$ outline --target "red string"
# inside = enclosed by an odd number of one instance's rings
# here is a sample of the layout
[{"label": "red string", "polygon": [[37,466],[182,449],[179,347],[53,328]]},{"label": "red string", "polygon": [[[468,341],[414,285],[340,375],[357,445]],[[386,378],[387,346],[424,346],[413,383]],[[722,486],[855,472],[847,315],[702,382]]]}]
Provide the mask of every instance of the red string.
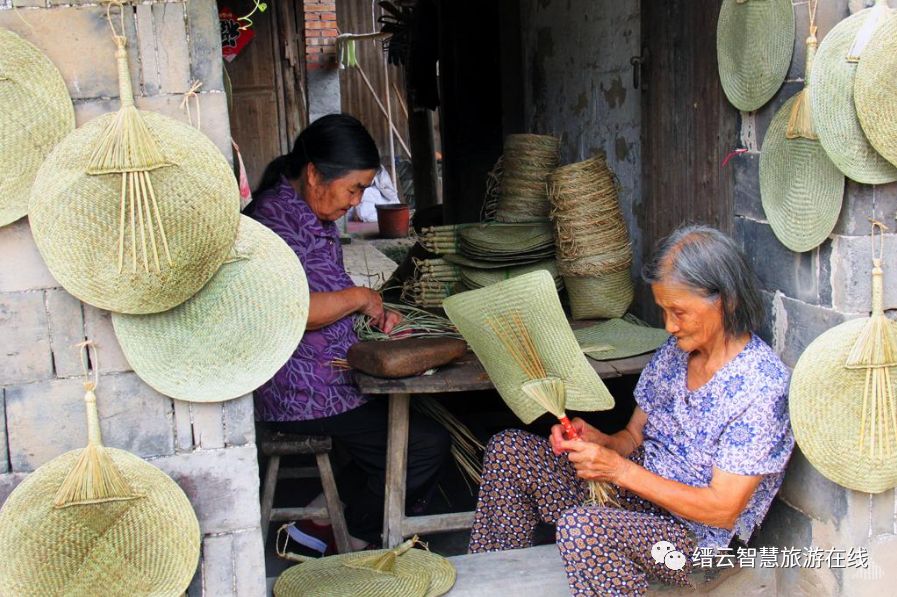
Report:
[{"label": "red string", "polygon": [[731,159],[736,156],[747,152],[749,150],[745,148],[739,148],[741,149],[736,149],[728,153],[722,162],[721,167],[726,167]]}]

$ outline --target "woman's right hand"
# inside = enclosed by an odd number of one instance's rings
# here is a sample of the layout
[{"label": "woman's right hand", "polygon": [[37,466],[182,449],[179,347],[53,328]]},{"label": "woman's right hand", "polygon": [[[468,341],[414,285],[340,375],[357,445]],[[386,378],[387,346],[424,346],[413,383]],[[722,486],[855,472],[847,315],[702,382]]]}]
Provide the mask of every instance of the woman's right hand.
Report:
[{"label": "woman's right hand", "polygon": [[[574,417],[571,421],[572,426],[579,434],[582,440],[603,446],[607,446],[610,442],[610,437],[587,423],[579,417]],[[563,425],[557,424],[551,427],[551,433],[549,439],[553,451],[558,457],[565,452],[560,448],[560,442],[565,441]]]}]

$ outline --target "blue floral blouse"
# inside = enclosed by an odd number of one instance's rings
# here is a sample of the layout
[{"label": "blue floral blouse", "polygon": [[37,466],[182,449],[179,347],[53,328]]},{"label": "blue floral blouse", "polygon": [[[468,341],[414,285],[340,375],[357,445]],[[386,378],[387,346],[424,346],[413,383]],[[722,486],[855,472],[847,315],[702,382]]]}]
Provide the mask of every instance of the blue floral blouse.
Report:
[{"label": "blue floral blouse", "polygon": [[723,548],[728,546],[734,534],[745,542],[764,518],[782,482],[785,468],[794,445],[787,408],[788,370],[768,345],[753,334],[746,347],[700,388],[690,392],[687,386],[688,354],[677,347],[674,337],[658,350],[643,372],[635,390],[636,402],[648,416],[644,430],[645,468],[662,477],[696,487],[709,486],[714,466],[726,472],[744,475],[763,475],[762,480],[731,531],[679,518],[694,533],[700,547]]}]

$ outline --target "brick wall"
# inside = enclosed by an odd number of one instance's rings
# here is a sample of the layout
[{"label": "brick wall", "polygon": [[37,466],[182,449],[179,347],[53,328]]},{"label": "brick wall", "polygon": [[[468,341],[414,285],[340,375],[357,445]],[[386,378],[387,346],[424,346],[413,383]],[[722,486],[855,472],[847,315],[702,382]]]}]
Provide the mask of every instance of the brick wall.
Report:
[{"label": "brick wall", "polygon": [[308,70],[316,70],[337,67],[337,54],[336,39],[338,34],[335,1],[303,0],[305,26],[306,58]]},{"label": "brick wall", "polygon": [[[765,336],[788,366],[793,367],[803,350],[822,332],[848,319],[868,315],[870,304],[870,274],[871,261],[868,217],[876,216],[892,228],[897,207],[897,184],[870,186],[848,180],[840,219],[831,236],[818,248],[802,254],[792,253],[775,238],[762,209],[759,190],[759,151],[769,123],[782,104],[803,87],[807,26],[807,1],[796,0],[794,6],[797,27],[794,56],[785,84],[771,102],[756,112],[742,113],[739,145],[749,151],[733,159],[735,186],[735,234],[754,264],[763,283],[770,327]],[[792,459],[779,498],[760,533],[760,542],[780,546],[810,546],[845,549],[864,546],[871,551],[869,571],[818,569],[779,570],[779,594],[837,594],[850,595],[889,594],[885,583],[893,581],[897,572],[883,569],[882,545],[897,546],[897,494],[892,490],[874,496],[841,488],[818,473],[797,449]],[[817,22],[819,39],[850,14],[872,4],[861,0],[839,0],[818,3]],[[885,234],[886,277],[885,308],[897,309],[897,287],[892,276],[897,276],[897,234]]]},{"label": "brick wall", "polygon": [[[264,596],[265,586],[252,403],[250,396],[220,404],[190,404],[169,399],[150,389],[131,371],[116,342],[109,314],[79,302],[63,290],[50,274],[36,250],[26,218],[0,229],[0,493],[0,503],[29,472],[62,452],[85,446],[86,430],[78,356],[70,345],[87,337],[97,342],[100,352],[99,412],[105,444],[133,452],[170,474],[190,498],[202,527],[202,559],[188,594]],[[213,0],[141,2],[125,21],[137,106],[188,121],[179,104],[194,79],[203,83],[199,96],[203,130],[229,158],[231,154],[227,107],[223,88],[217,8]],[[58,67],[73,97],[78,124],[118,107],[115,59],[104,9],[96,4],[61,4],[56,0],[15,0],[15,12],[9,0],[0,0],[0,26],[14,31],[43,50]]]}]

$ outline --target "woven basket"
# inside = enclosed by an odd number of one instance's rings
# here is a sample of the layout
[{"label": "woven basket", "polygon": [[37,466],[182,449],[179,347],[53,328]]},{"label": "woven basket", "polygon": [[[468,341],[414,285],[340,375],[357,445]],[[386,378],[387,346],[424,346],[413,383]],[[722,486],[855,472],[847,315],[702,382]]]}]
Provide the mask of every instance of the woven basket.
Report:
[{"label": "woven basket", "polygon": [[123,450],[104,448],[135,493],[144,494],[138,499],[54,508],[54,495],[77,460],[81,450],[70,451],[43,465],[25,479],[11,494],[0,511],[0,594],[20,597],[58,595],[139,595],[180,596],[187,588],[196,570],[200,547],[200,528],[189,500],[175,482],[159,469]]},{"label": "woven basket", "polygon": [[623,319],[612,319],[589,327],[575,330],[574,335],[585,355],[595,360],[609,360],[618,359],[654,351],[668,339],[669,335],[665,330],[631,323]]},{"label": "woven basket", "polygon": [[572,317],[577,320],[590,319],[618,318],[623,316],[634,298],[634,289],[630,272],[628,268],[622,271],[591,277],[582,277],[565,275],[563,279],[568,294]]},{"label": "woven basket", "polygon": [[456,572],[449,560],[436,554],[418,549],[409,549],[384,565],[383,558],[392,551],[384,549],[331,556],[309,561],[290,568],[280,575],[273,588],[274,597],[437,597],[449,591],[455,582]]},{"label": "woven basket", "polygon": [[225,263],[214,277],[198,294],[179,306],[163,313],[148,315],[113,314],[114,329],[128,362],[142,379],[159,392],[173,398],[195,402],[215,402],[235,398],[250,392],[272,377],[293,354],[303,335],[308,314],[309,290],[302,266],[292,249],[273,232],[248,217],[243,216],[234,250],[234,260]]},{"label": "woven basket", "polygon": [[869,141],[876,151],[893,165],[897,166],[897,108],[893,99],[897,96],[897,19],[897,13],[893,13],[880,27],[867,46],[857,67],[854,85],[854,101],[858,116],[864,132]]},{"label": "woven basket", "polygon": [[503,171],[501,193],[498,200],[495,217],[498,222],[532,222],[547,221],[549,208],[546,184],[547,176],[559,164],[559,149],[560,141],[557,137],[546,135],[518,134],[507,136],[504,144],[502,162]]},{"label": "woven basket", "polygon": [[547,271],[541,270],[483,288],[451,296],[444,301],[443,306],[446,313],[467,341],[485,368],[490,378],[506,403],[524,423],[529,423],[546,412],[522,390],[524,384],[531,379],[514,359],[510,358],[504,345],[493,331],[489,321],[518,313],[534,344],[547,374],[563,381],[566,388],[566,407],[571,410],[592,411],[613,408],[613,398],[583,354],[564,315],[552,277]]},{"label": "woven basket", "polygon": [[[174,266],[157,269],[151,264],[148,272],[142,264],[133,271],[128,260],[122,273],[118,270],[119,253],[121,177],[115,174],[96,176],[86,174],[91,149],[113,114],[104,115],[77,129],[60,142],[40,168],[31,193],[30,222],[37,246],[51,273],[70,294],[91,305],[114,312],[140,314],[161,312],[177,306],[198,292],[215,273],[227,257],[236,236],[239,219],[239,189],[230,167],[218,149],[206,136],[188,125],[151,112],[142,112],[143,117],[171,165],[150,172]],[[130,243],[125,242],[125,255],[131,255]]]},{"label": "woven basket", "polygon": [[[844,177],[818,142],[804,138],[786,139],[786,131],[791,109],[797,98],[793,97],[786,102],[773,118],[763,142],[760,163],[761,198],[764,211],[772,229],[776,236],[786,247],[796,252],[808,251],[822,243],[832,231],[839,217],[844,191]],[[818,93],[814,86],[811,97]]]},{"label": "woven basket", "polygon": [[0,141],[0,226],[4,226],[26,215],[28,211],[28,195],[39,167],[55,145],[76,127],[72,103],[61,75],[47,57],[35,47],[12,32],[0,28]]},{"label": "woven basket", "polygon": [[[874,9],[865,9],[840,22],[825,36],[820,44],[811,78],[812,92],[810,96],[816,130],[821,144],[835,165],[848,177],[858,182],[869,184],[883,184],[897,180],[897,168],[880,155],[869,142],[860,123],[854,101],[854,84],[858,64],[847,61],[846,57],[859,31],[868,18],[875,16]],[[896,74],[892,71],[886,74],[891,80]],[[892,98],[888,98],[886,104],[892,103]]]},{"label": "woven basket", "polygon": [[[890,453],[881,458],[869,454],[871,450],[868,432],[863,446],[859,445],[866,375],[864,370],[844,367],[848,354],[866,323],[865,318],[845,322],[825,332],[813,341],[802,354],[793,372],[789,392],[789,411],[796,441],[807,458],[819,472],[836,483],[855,490],[871,493],[877,493],[897,486],[897,438],[889,434],[886,440]],[[897,374],[892,370],[892,385],[897,383]],[[897,328],[893,325],[891,334],[897,334]]]},{"label": "woven basket", "polygon": [[795,24],[794,11],[791,0],[723,0],[717,27],[717,49],[719,74],[723,89],[730,103],[740,110],[749,112],[760,108],[774,96],[786,78],[792,57],[795,37]]}]

